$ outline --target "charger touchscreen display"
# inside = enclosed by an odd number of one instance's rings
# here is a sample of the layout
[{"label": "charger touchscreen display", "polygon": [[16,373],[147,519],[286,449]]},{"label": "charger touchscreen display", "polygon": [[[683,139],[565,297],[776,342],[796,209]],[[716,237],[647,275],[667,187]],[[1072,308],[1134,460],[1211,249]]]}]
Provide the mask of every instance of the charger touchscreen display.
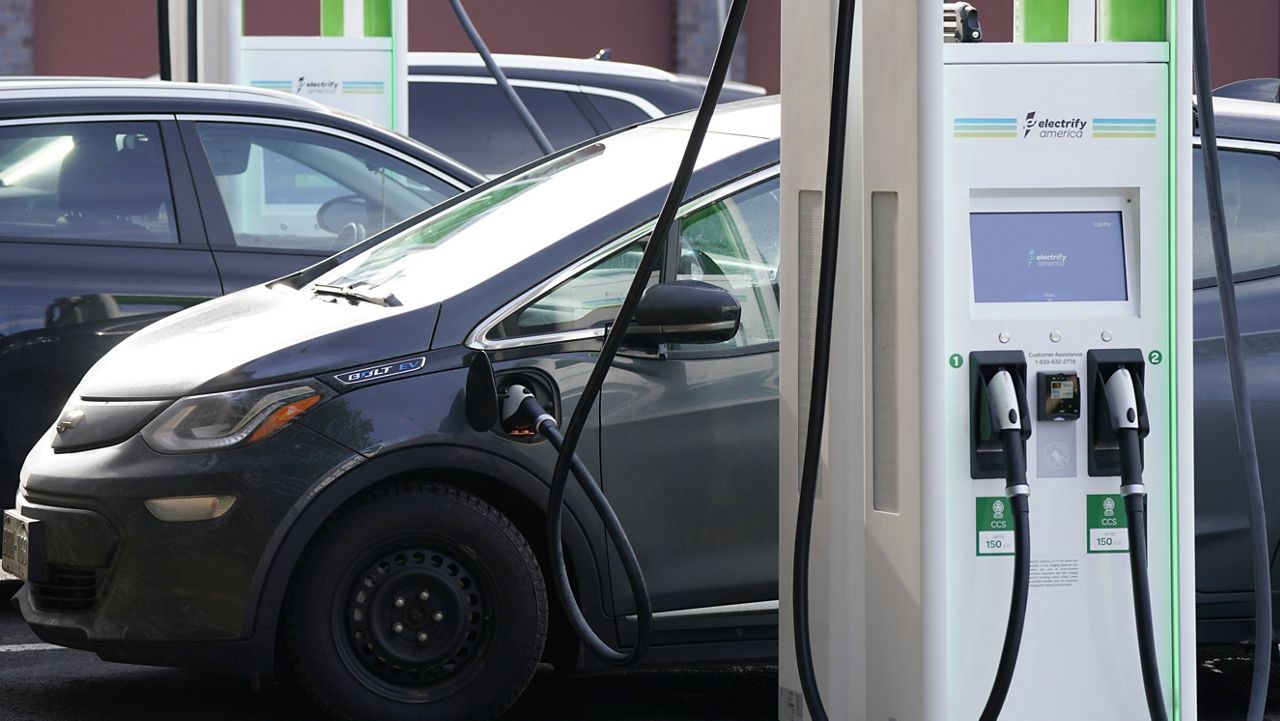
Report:
[{"label": "charger touchscreen display", "polygon": [[1122,214],[1118,211],[1103,212],[1024,212],[974,213],[970,215],[971,247],[975,301],[981,303],[1124,301],[1128,299],[1127,291]]}]

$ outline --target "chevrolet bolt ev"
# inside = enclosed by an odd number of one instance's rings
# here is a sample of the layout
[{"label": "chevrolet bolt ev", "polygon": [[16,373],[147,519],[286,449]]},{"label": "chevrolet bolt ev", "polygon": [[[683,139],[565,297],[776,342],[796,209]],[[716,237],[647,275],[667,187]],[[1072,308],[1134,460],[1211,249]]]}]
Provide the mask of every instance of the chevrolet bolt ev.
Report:
[{"label": "chevrolet bolt ev", "polygon": [[[258,677],[293,676],[325,713],[344,719],[489,719],[504,712],[544,660],[566,670],[590,668],[546,583],[544,512],[555,451],[525,429],[474,431],[466,418],[468,366],[481,350],[492,359],[500,387],[520,382],[561,420],[570,414],[646,243],[664,243],[664,262],[651,281],[702,280],[728,290],[742,309],[738,335],[717,344],[632,344],[616,363],[579,451],[630,531],[657,611],[653,663],[747,662],[776,655],[779,183],[777,98],[726,105],[715,117],[679,221],[668,238],[648,237],[688,136],[691,116],[664,119],[577,145],[451,200],[304,271],[181,311],[131,335],[95,364],[25,462],[16,507],[4,515],[4,567],[26,580],[15,601],[39,638],[116,661],[204,668]],[[586,497],[571,489],[564,531],[570,572],[588,619],[605,640],[626,646],[635,636],[634,603]],[[681,308],[665,308],[672,325],[681,325]]]},{"label": "chevrolet bolt ev", "polygon": [[136,330],[169,313],[301,269],[482,182],[474,172],[416,142],[297,97],[259,89],[132,80],[16,78],[0,80],[0,394],[6,411],[0,415],[0,498],[16,491],[20,464],[42,433],[53,423],[82,376],[109,349]]}]

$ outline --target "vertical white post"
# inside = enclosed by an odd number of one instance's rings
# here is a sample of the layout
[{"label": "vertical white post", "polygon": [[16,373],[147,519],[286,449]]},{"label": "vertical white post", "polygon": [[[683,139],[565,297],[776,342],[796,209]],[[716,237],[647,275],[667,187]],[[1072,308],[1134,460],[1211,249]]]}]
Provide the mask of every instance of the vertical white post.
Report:
[{"label": "vertical white post", "polygon": [[394,102],[393,129],[407,136],[409,132],[408,111],[408,41],[409,35],[408,12],[408,0],[392,0],[391,17],[392,49],[394,68]]},{"label": "vertical white post", "polygon": [[1069,42],[1084,43],[1091,43],[1096,41],[1096,0],[1071,0],[1069,11]]},{"label": "vertical white post", "polygon": [[363,0],[344,0],[343,15],[343,36],[350,37],[356,38],[364,36],[364,5]]},{"label": "vertical white post", "polygon": [[197,15],[200,26],[197,42],[198,77],[203,82],[235,84],[240,82],[240,41],[243,26],[242,7],[243,0],[199,0]]},{"label": "vertical white post", "polygon": [[188,81],[190,76],[187,67],[187,23],[186,4],[185,0],[167,0],[168,6],[169,53],[171,78],[176,81]]}]

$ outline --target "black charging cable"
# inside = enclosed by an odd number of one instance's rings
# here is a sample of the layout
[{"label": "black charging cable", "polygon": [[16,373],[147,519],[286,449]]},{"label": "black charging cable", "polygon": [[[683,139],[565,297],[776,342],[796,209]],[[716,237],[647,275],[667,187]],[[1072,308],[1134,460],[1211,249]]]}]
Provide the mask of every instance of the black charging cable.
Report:
[{"label": "black charging cable", "polygon": [[1004,456],[1006,491],[1014,519],[1014,575],[1007,626],[995,677],[985,706],[980,716],[980,721],[997,721],[1010,689],[1020,650],[1029,598],[1031,545],[1029,509],[1029,487],[1026,476],[1025,444],[1029,435],[1022,412],[1026,405],[1024,395],[1019,393],[1018,382],[1009,370],[1001,369],[987,382],[985,390],[993,428],[998,429]]},{"label": "black charging cable", "polygon": [[817,680],[813,658],[809,613],[810,557],[814,515],[828,388],[835,295],[838,281],[837,268],[849,95],[850,72],[856,0],[840,0],[837,15],[828,134],[821,244],[809,405],[805,428],[806,439],[799,485],[799,499],[793,547],[791,607],[797,669],[804,700],[813,721],[828,721]]},{"label": "black charging cable", "polygon": [[158,45],[159,49],[159,76],[162,81],[172,81],[172,49],[170,31],[169,8],[170,4],[169,0],[157,0]]},{"label": "black charging cable", "polygon": [[497,63],[463,6],[461,0],[449,0],[459,24],[512,108],[518,116],[543,154],[550,155],[555,149],[530,111],[507,79],[505,73]]},{"label": "black charging cable", "polygon": [[[1125,479],[1127,490],[1121,489],[1125,501],[1128,529],[1130,567],[1142,679],[1151,721],[1167,721],[1168,717],[1161,686],[1154,629],[1151,594],[1147,575],[1148,561],[1147,530],[1147,495],[1141,487],[1135,488]],[[1137,454],[1137,435],[1135,431],[1126,430],[1118,434],[1122,456]],[[1123,478],[1133,472],[1127,459],[1123,464]],[[1137,470],[1138,487],[1142,485],[1140,461]]]},{"label": "black charging cable", "polygon": [[1225,215],[1217,140],[1205,0],[1194,0],[1194,46],[1195,80],[1205,180],[1225,350],[1233,399],[1238,442],[1245,477],[1244,490],[1248,506],[1252,545],[1251,560],[1254,588],[1254,663],[1246,721],[1263,721],[1269,686],[1273,637],[1272,612],[1271,549],[1252,416],[1252,406],[1247,382]]},{"label": "black charging cable", "polygon": [[[562,438],[551,442],[559,445],[557,462],[552,476],[547,526],[548,543],[553,549],[561,544],[562,503],[570,470],[576,466],[585,469],[576,455],[576,448],[614,358],[618,352],[653,271],[662,255],[679,207],[683,201],[694,171],[699,153],[728,72],[735,44],[740,31],[748,0],[734,0],[730,8],[712,69],[692,126],[685,150],[628,291],[621,304],[614,322],[605,336],[602,349],[580,394]],[[651,604],[646,594],[645,598],[636,597],[638,632],[635,646],[629,653],[613,649],[599,638],[579,613],[569,612],[571,625],[591,653],[606,663],[617,666],[628,666],[637,663],[650,645],[652,621]],[[552,569],[563,606],[572,610],[578,608],[563,565],[553,565]]]},{"label": "black charging cable", "polygon": [[[601,488],[575,452],[571,457],[571,470],[601,520],[621,562],[637,607],[637,644],[629,655],[637,659],[647,652],[651,636],[652,616],[651,602],[640,563],[618,517]],[[554,418],[538,401],[530,390],[519,384],[513,384],[505,388],[501,401],[501,421],[505,427],[527,427],[547,439],[558,452],[563,452],[565,441]],[[607,645],[595,635],[577,603],[570,582],[561,534],[557,533],[548,537],[548,551],[553,580],[560,595],[571,625],[576,629],[586,629],[596,644],[607,649]],[[563,497],[567,486],[553,487],[548,503],[548,525],[560,529],[563,522]]]},{"label": "black charging cable", "polygon": [[1141,403],[1141,386],[1128,369],[1119,368],[1102,381],[1111,428],[1116,435],[1120,459],[1121,493],[1125,501],[1128,530],[1130,566],[1139,655],[1144,689],[1151,721],[1167,721],[1168,717],[1160,680],[1148,570],[1147,497],[1144,484],[1141,439],[1144,432],[1142,422],[1145,404]]}]

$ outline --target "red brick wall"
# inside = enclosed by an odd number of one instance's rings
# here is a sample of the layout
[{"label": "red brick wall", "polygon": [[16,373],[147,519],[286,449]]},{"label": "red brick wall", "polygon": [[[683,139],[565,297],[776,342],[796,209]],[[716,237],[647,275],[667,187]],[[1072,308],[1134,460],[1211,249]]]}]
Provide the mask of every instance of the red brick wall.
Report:
[{"label": "red brick wall", "polygon": [[100,75],[134,77],[143,77],[160,72],[157,33],[157,4],[155,0],[37,0],[33,5],[33,53],[34,73],[42,75]]},{"label": "red brick wall", "polygon": [[[646,64],[670,70],[674,66],[673,0],[535,0],[523,3],[510,0],[469,0],[466,8],[493,51],[586,57],[605,47],[613,48],[615,60]],[[156,0],[40,0],[34,4],[34,71],[38,74],[146,76],[159,71],[156,26]],[[243,17],[249,35],[311,35],[319,33],[319,0],[247,0]],[[410,7],[410,50],[471,50],[445,0],[415,0]],[[750,43],[749,80],[777,89],[777,69],[779,0],[755,0],[747,30],[755,36]]]},{"label": "red brick wall", "polygon": [[769,93],[778,93],[780,84],[780,41],[781,5],[785,0],[754,0],[749,6],[743,28],[748,38],[747,81],[765,87]]},{"label": "red brick wall", "polygon": [[1280,77],[1280,4],[1272,0],[1232,0],[1228,2],[1206,0],[1213,79],[1215,87],[1235,80],[1257,77]]},{"label": "red brick wall", "polygon": [[[601,47],[612,47],[615,59],[671,69],[674,63],[673,0],[468,0],[468,10],[493,51],[588,57]],[[33,3],[33,61],[36,74],[73,74],[143,76],[158,73],[155,0],[39,0]],[[1215,85],[1247,77],[1280,77],[1280,4],[1272,0],[1236,0],[1209,3]],[[781,0],[755,0],[748,12],[748,80],[777,92]],[[245,23],[248,34],[310,35],[319,32],[319,0],[246,0]],[[414,50],[470,50],[445,0],[413,0],[410,11],[410,48]],[[975,0],[989,41],[1007,41],[1011,36],[1012,0]]]},{"label": "red brick wall", "polygon": [[[609,2],[598,0],[539,0],[516,2],[509,0],[470,0],[465,3],[468,14],[492,51],[499,52],[589,57],[602,48],[612,48],[614,60],[671,68],[674,57],[672,27],[673,10],[671,0],[628,0]],[[410,3],[410,50],[469,51],[472,47],[459,27],[448,3],[443,0]]]},{"label": "red brick wall", "polygon": [[320,0],[247,0],[243,6],[243,16],[246,35],[305,36],[320,35]]}]

